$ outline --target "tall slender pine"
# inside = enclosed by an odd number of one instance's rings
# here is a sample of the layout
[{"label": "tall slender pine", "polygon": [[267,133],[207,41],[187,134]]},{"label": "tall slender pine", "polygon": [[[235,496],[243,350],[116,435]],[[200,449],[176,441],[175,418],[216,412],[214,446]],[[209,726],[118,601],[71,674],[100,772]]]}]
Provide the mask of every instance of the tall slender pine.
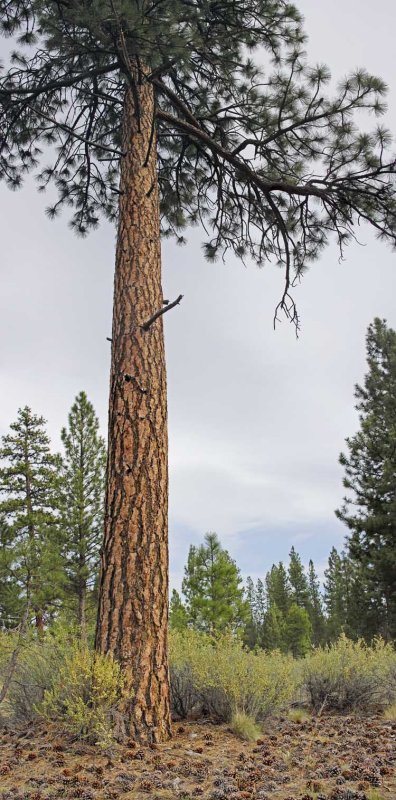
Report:
[{"label": "tall slender pine", "polygon": [[0,503],[0,514],[7,525],[2,557],[8,565],[10,587],[22,606],[29,602],[38,632],[43,633],[46,615],[58,605],[63,593],[63,562],[61,554],[60,519],[60,457],[51,453],[50,441],[46,432],[44,418],[33,414],[28,406],[19,410],[16,422],[11,424],[9,433],[3,436],[0,457],[2,464],[0,471],[0,491],[4,499]]},{"label": "tall slender pine", "polygon": [[312,641],[315,646],[322,644],[324,642],[325,634],[325,621],[323,609],[323,602],[320,587],[320,583],[316,573],[313,561],[310,559],[308,570],[308,590],[309,602],[308,611],[312,627]]},{"label": "tall slender pine", "polygon": [[346,523],[350,532],[349,547],[352,558],[361,566],[367,584],[369,601],[366,611],[371,620],[377,616],[377,631],[389,638],[396,638],[396,397],[396,331],[388,327],[385,320],[377,318],[368,328],[366,340],[368,369],[363,386],[355,386],[356,407],[359,412],[360,429],[358,433],[346,440],[347,453],[340,456],[340,462],[345,470],[344,485],[348,492],[341,509],[336,512],[339,518]]},{"label": "tall slender pine", "polygon": [[67,578],[66,591],[72,604],[76,603],[77,618],[82,638],[85,641],[87,634],[87,616],[93,618],[92,591],[98,579],[99,553],[103,537],[106,452],[105,443],[99,432],[99,423],[93,407],[83,391],[76,398],[68,417],[68,427],[62,429],[61,436],[64,448],[62,467],[63,512],[62,517],[64,555]]}]

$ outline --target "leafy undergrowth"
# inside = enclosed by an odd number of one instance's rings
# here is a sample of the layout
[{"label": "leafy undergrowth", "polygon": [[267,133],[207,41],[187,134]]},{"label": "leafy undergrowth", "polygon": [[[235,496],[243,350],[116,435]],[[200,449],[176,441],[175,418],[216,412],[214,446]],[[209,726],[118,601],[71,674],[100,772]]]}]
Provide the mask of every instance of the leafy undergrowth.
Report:
[{"label": "leafy undergrowth", "polygon": [[141,747],[132,742],[123,746],[115,745],[110,755],[93,746],[65,737],[54,725],[46,729],[33,724],[20,731],[4,730],[0,735],[0,800],[48,800],[58,798],[88,800],[120,799],[125,800],[191,800],[201,798],[205,800],[354,800],[382,800],[396,798],[395,754],[396,750],[396,722],[380,716],[334,716],[324,715],[296,721],[285,718],[267,719],[260,739],[253,743],[243,742],[226,726],[203,722],[175,724],[173,741],[159,746]]}]

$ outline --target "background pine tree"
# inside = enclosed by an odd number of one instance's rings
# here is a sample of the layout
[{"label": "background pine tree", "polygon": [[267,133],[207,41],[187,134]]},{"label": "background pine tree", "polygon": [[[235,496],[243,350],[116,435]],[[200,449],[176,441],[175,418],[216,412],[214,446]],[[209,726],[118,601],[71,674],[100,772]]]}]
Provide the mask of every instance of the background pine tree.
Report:
[{"label": "background pine tree", "polygon": [[170,604],[169,623],[172,630],[182,631],[187,629],[189,620],[189,615],[179,593],[176,589],[172,589]]},{"label": "background pine tree", "polygon": [[267,600],[268,606],[276,605],[277,608],[285,617],[292,601],[292,594],[287,572],[282,561],[277,565],[273,565],[271,569],[267,574],[265,579]]},{"label": "background pine tree", "polygon": [[285,628],[286,624],[284,615],[275,602],[272,602],[265,614],[263,626],[260,634],[259,645],[269,651],[276,649],[285,650]]},{"label": "background pine tree", "polygon": [[306,609],[293,602],[289,608],[286,615],[284,625],[283,638],[284,648],[291,653],[296,658],[306,655],[310,649],[312,637],[312,627],[308,613]]},{"label": "background pine tree", "polygon": [[230,630],[235,631],[243,626],[249,618],[249,607],[244,595],[241,576],[239,570],[227,551],[223,549],[218,538],[215,533],[206,533],[203,545],[196,547],[191,545],[182,586],[182,592],[186,599],[186,607],[189,620],[195,628],[212,633],[216,631]]},{"label": "background pine tree", "polygon": [[12,594],[12,603],[22,607],[29,601],[38,631],[42,633],[46,616],[58,608],[64,590],[63,567],[60,536],[60,457],[51,453],[50,442],[45,430],[45,418],[34,415],[28,406],[19,410],[16,422],[12,424],[10,433],[2,437],[0,456],[3,465],[0,469],[0,491],[4,498],[0,503],[0,514],[6,525],[2,546],[2,563],[8,571],[8,586]]},{"label": "background pine tree", "polygon": [[288,581],[290,586],[291,598],[292,602],[302,608],[308,609],[309,603],[309,593],[307,577],[300,557],[293,546],[292,547],[289,555],[288,576]]},{"label": "background pine tree", "polygon": [[320,589],[320,583],[315,571],[315,568],[312,560],[309,561],[308,576],[308,584],[309,604],[308,611],[312,628],[312,643],[316,646],[323,643],[325,639],[325,621],[323,609],[323,601]]},{"label": "background pine tree", "polygon": [[75,611],[82,638],[86,639],[88,622],[92,624],[96,615],[94,588],[97,584],[99,564],[99,553],[103,538],[104,494],[105,485],[106,451],[105,443],[99,432],[99,422],[92,405],[88,400],[85,392],[80,392],[71,408],[68,419],[68,427],[62,429],[61,437],[64,448],[61,473],[63,502],[62,513],[63,548],[67,578],[65,588],[69,602]]},{"label": "background pine tree", "polygon": [[355,389],[356,407],[359,412],[360,429],[356,435],[347,439],[347,453],[340,456],[340,462],[345,470],[344,485],[348,493],[341,508],[336,512],[338,517],[345,522],[351,532],[349,547],[351,557],[361,565],[368,590],[369,601],[366,612],[373,626],[387,638],[396,638],[396,332],[387,326],[385,321],[378,318],[368,327],[366,341],[368,370],[362,387],[357,385]]}]

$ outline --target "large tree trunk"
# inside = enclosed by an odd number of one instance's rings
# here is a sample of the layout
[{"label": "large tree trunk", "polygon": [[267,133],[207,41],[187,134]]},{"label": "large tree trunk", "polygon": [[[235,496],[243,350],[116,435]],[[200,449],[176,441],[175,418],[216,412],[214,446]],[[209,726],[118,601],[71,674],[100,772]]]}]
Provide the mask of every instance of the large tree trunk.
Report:
[{"label": "large tree trunk", "polygon": [[96,644],[98,651],[112,654],[122,665],[127,681],[129,696],[123,707],[125,733],[142,741],[156,742],[169,738],[171,733],[167,644],[168,609],[168,543],[167,538],[168,492],[166,376],[162,316],[145,331],[142,326],[162,305],[159,203],[156,164],[156,140],[153,134],[154,97],[151,84],[139,84],[140,113],[136,113],[131,90],[127,93],[124,112],[120,208],[115,277],[109,419],[109,441],[105,525]]}]

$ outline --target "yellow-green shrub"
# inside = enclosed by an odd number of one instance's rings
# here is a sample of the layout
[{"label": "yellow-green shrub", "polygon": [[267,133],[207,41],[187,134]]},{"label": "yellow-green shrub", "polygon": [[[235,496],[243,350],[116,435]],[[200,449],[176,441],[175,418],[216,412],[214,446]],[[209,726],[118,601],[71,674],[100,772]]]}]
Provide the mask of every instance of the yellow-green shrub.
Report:
[{"label": "yellow-green shrub", "polygon": [[395,682],[396,672],[396,654],[392,645],[378,638],[370,647],[362,640],[355,642],[342,635],[337,642],[323,648],[319,647],[301,663],[302,681],[313,708],[318,709],[324,704],[328,708],[343,710],[376,705],[392,701],[396,688]]},{"label": "yellow-green shrub", "polygon": [[224,635],[214,640],[207,635],[192,630],[183,632],[172,632],[171,637],[170,652],[172,683],[172,695],[176,711],[177,705],[191,708],[191,704],[184,702],[188,694],[194,704],[199,702],[203,709],[216,715],[221,719],[230,720],[235,713],[240,712],[257,718],[261,718],[285,705],[292,695],[295,687],[293,659],[276,651],[270,654],[260,651],[256,653],[246,650],[238,639],[230,635]]},{"label": "yellow-green shrub", "polygon": [[112,740],[112,716],[122,696],[124,683],[120,667],[110,656],[103,656],[75,644],[65,659],[51,688],[45,691],[43,700],[38,709],[41,715],[62,722],[68,731],[106,746]]}]

